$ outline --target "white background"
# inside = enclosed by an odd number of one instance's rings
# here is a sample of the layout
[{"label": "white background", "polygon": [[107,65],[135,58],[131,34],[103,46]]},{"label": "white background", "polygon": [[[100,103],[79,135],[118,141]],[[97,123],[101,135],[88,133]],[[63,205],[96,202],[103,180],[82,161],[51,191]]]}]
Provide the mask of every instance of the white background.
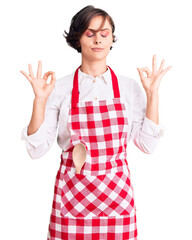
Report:
[{"label": "white background", "polygon": [[192,43],[191,26],[192,18],[190,1],[160,0],[162,1],[148,0],[94,1],[64,1],[36,0],[30,1],[19,0],[15,1],[5,1],[0,3],[1,41],[0,47],[1,69],[1,87],[0,102],[1,116],[0,120],[1,146],[0,176],[1,190],[0,217],[1,239],[38,240],[46,239],[47,232],[52,204],[55,179],[56,173],[59,167],[61,150],[55,141],[49,152],[41,158],[34,160],[30,158],[25,147],[25,143],[20,138],[22,128],[29,123],[31,117],[34,94],[31,86],[27,79],[21,74],[20,70],[28,71],[28,64],[32,63],[33,71],[37,71],[38,60],[42,60],[44,72],[51,70],[56,72],[56,79],[71,73],[80,65],[80,54],[68,46],[62,34],[64,30],[68,30],[72,16],[82,8],[90,4],[105,10],[112,16],[116,26],[115,33],[118,39],[108,57],[107,64],[112,67],[115,72],[135,79],[140,83],[139,75],[136,68],[147,66],[151,68],[153,54],[157,54],[157,63],[159,68],[162,59],[165,58],[165,67],[171,65],[172,69],[166,73],[162,80],[159,91],[160,101],[159,111],[160,121],[166,128],[164,137],[160,139],[159,143],[154,153],[150,155],[144,154],[130,142],[128,146],[128,161],[135,193],[135,199],[137,208],[138,230],[140,240],[169,240],[192,239],[191,225],[192,221],[192,196],[191,192],[192,174],[191,155],[192,145],[191,136],[192,124],[191,106],[192,100],[191,65]]}]

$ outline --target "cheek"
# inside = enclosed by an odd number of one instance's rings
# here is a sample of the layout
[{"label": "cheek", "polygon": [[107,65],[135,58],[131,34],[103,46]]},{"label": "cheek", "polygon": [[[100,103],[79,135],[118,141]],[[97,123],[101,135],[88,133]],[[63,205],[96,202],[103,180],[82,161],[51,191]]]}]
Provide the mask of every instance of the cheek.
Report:
[{"label": "cheek", "polygon": [[107,43],[105,44],[112,44],[113,40],[113,38],[112,34],[108,34],[108,35],[105,39],[104,37],[104,41]]},{"label": "cheek", "polygon": [[107,46],[111,46],[113,42],[112,38],[110,38],[106,39],[106,43],[105,41],[106,45]]},{"label": "cheek", "polygon": [[79,41],[82,48],[87,48],[89,45],[89,41],[83,37],[82,37],[80,41]]}]

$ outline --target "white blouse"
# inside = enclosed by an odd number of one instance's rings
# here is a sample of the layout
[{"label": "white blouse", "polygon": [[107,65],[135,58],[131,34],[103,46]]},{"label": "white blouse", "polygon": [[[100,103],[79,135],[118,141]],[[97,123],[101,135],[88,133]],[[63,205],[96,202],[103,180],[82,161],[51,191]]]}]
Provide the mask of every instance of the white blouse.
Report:
[{"label": "white blouse", "polygon": [[[74,71],[73,73],[56,80],[56,82],[53,90],[49,96],[46,104],[44,120],[38,130],[33,135],[27,135],[28,124],[22,130],[21,139],[26,141],[25,142],[27,150],[31,158],[36,159],[41,157],[48,152],[54,141],[58,129],[57,141],[60,148],[64,151],[68,148],[70,141],[70,136],[67,127],[67,122],[71,101],[71,94],[72,92]],[[130,125],[128,133],[128,140],[132,139],[135,145],[142,151],[149,154],[153,152],[161,136],[163,136],[165,128],[163,125],[157,124],[152,121],[145,116],[146,110],[146,95],[137,82],[133,79],[115,73],[117,77],[119,86],[120,97],[125,105],[127,112],[128,121]],[[98,76],[94,77],[83,72],[79,69],[78,76],[79,74],[79,101],[95,101],[114,98],[110,69],[108,67],[106,72]]]}]

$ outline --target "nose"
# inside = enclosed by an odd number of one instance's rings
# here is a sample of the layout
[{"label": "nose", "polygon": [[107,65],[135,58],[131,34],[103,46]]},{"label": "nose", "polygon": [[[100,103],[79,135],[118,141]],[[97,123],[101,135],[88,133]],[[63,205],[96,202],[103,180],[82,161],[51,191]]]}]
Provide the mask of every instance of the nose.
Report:
[{"label": "nose", "polygon": [[97,40],[95,40],[95,44],[101,43],[101,41]]},{"label": "nose", "polygon": [[94,40],[94,43],[97,44],[101,43],[101,41],[99,33],[97,33]]}]

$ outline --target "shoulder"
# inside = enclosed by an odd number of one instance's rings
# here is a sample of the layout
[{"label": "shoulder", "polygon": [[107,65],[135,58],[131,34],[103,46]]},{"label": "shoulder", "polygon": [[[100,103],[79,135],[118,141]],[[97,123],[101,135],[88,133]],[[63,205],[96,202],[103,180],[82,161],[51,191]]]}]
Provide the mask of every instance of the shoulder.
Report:
[{"label": "shoulder", "polygon": [[123,86],[127,86],[132,87],[135,85],[136,81],[135,79],[125,76],[121,74],[117,73],[116,75],[119,83],[120,84]]},{"label": "shoulder", "polygon": [[122,91],[123,95],[130,95],[128,96],[133,97],[139,93],[143,91],[142,90],[141,84],[139,84],[137,80],[133,78],[117,73],[116,75],[118,80],[120,91],[121,93]]},{"label": "shoulder", "polygon": [[55,89],[59,102],[63,101],[64,99],[70,95],[72,91],[73,83],[74,72],[71,72],[73,73],[64,76],[57,79],[56,80],[55,85]]},{"label": "shoulder", "polygon": [[73,79],[74,71],[73,73],[66,75],[57,79],[55,85],[57,89],[57,91],[62,91],[62,92],[64,91],[65,92],[72,89],[73,83]]}]

